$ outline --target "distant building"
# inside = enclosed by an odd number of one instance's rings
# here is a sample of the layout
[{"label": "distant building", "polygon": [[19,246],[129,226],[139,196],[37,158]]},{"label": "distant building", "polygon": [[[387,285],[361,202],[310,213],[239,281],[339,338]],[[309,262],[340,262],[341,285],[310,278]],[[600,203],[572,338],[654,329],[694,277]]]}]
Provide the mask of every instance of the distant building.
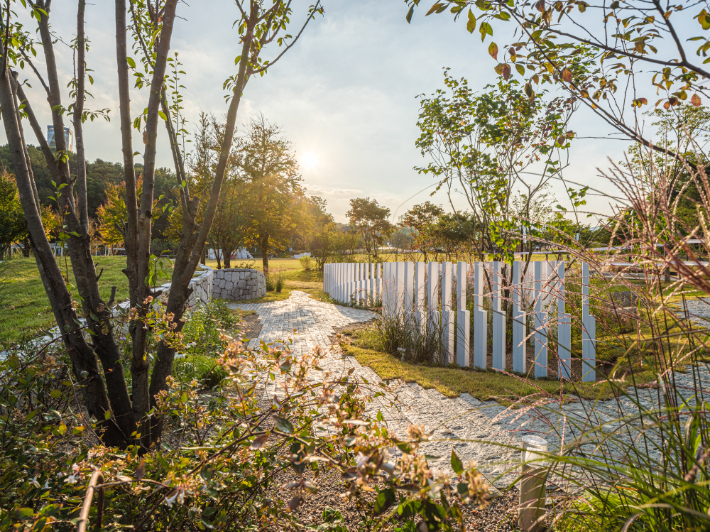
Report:
[{"label": "distant building", "polygon": [[[66,127],[64,129],[66,148],[67,146],[67,151],[72,152],[74,151],[73,142],[73,132],[70,128]],[[47,138],[49,145],[51,149],[56,150],[56,145],[54,131],[54,127],[51,125],[47,125]]]}]

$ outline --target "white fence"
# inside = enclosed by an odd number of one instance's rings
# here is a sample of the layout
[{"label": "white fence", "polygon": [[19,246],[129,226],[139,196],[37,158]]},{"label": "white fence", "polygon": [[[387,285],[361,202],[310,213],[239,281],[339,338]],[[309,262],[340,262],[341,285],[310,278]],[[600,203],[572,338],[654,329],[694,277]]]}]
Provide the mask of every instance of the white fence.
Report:
[{"label": "white fence", "polygon": [[[455,362],[460,366],[487,369],[489,348],[492,355],[492,369],[506,370],[508,356],[512,356],[512,368],[514,372],[527,373],[526,340],[533,341],[534,377],[548,377],[548,346],[556,333],[556,340],[559,378],[572,379],[571,335],[572,315],[566,312],[565,261],[548,261],[530,262],[523,276],[524,263],[514,261],[511,267],[503,262],[450,263],[396,262],[379,264],[351,263],[325,265],[323,290],[335,300],[348,305],[365,305],[381,302],[384,317],[404,317],[420,335],[439,330],[441,338],[441,358],[446,364]],[[582,263],[581,279],[582,381],[596,381],[596,321],[589,311],[589,264]],[[501,310],[504,299],[512,303],[512,353],[507,353],[507,315]],[[467,287],[473,282],[473,311],[467,309]],[[471,341],[471,324],[473,328],[473,337]]]}]

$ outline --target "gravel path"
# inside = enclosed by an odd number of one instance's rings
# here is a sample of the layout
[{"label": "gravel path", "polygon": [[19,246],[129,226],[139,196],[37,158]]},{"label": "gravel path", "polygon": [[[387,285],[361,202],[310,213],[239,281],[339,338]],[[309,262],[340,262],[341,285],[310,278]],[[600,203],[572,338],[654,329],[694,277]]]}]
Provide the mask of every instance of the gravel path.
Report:
[{"label": "gravel path", "polygon": [[[442,457],[441,468],[447,470],[452,446],[464,461],[474,461],[482,473],[497,487],[507,486],[514,478],[508,471],[520,460],[520,452],[505,446],[521,446],[521,437],[532,434],[543,437],[548,441],[551,451],[559,447],[561,439],[568,441],[588,419],[589,413],[593,411],[594,424],[607,423],[604,432],[612,432],[620,427],[614,420],[637,412],[637,408],[628,398],[598,402],[583,400],[567,403],[560,409],[556,403],[542,399],[533,409],[508,410],[494,401],[482,402],[465,393],[457,398],[447,398],[438,391],[398,380],[389,382],[384,396],[373,398],[367,412],[374,417],[380,409],[390,430],[402,436],[410,424],[423,425],[432,433],[432,440],[423,446],[426,453]],[[233,308],[256,311],[262,323],[260,336],[250,341],[250,347],[257,347],[260,341],[271,342],[292,341],[291,350],[299,355],[320,346],[326,352],[320,367],[335,374],[344,373],[355,367],[354,374],[370,383],[374,396],[375,386],[382,381],[370,368],[362,366],[352,357],[344,357],[338,347],[332,346],[329,337],[335,334],[334,328],[375,319],[373,312],[339,306],[314,300],[304,292],[292,291],[289,300],[259,304],[231,304]],[[658,403],[658,389],[636,389],[643,409],[653,409]],[[686,397],[693,396],[692,374],[676,373],[676,380],[680,394]],[[710,373],[703,367],[701,374],[703,388],[710,391]],[[637,434],[632,433],[621,437],[631,442]],[[268,393],[279,393],[273,387]]]}]

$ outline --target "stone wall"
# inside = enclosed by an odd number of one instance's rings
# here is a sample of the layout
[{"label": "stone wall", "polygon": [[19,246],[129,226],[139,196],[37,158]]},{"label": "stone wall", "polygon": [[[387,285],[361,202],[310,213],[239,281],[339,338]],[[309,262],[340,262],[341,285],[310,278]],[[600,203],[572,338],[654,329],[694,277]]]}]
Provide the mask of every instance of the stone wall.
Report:
[{"label": "stone wall", "polygon": [[212,295],[216,299],[239,300],[246,300],[260,298],[266,296],[266,285],[265,278],[262,272],[251,269],[243,269],[230,269],[214,270],[213,274]]},{"label": "stone wall", "polygon": [[[189,285],[192,290],[187,303],[188,307],[193,307],[197,305],[204,306],[208,305],[212,299],[213,274],[214,270],[207,266],[198,263],[198,267]],[[163,300],[167,303],[167,297],[171,287],[171,283],[169,281],[156,289],[163,292]]]}]

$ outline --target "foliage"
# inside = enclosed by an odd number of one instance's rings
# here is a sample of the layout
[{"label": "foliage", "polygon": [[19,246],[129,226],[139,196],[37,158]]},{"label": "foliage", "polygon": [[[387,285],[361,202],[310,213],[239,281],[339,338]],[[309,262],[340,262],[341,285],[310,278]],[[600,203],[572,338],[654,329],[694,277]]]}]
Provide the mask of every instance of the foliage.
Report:
[{"label": "foliage", "polygon": [[285,282],[285,278],[282,272],[278,271],[280,272],[277,272],[274,284],[275,291],[279,293],[282,292]]},{"label": "foliage", "polygon": [[[26,360],[14,355],[0,363],[0,405],[4,416],[0,417],[0,470],[5,488],[0,496],[0,527],[72,530],[84,499],[88,478],[97,470],[103,471],[105,492],[104,529],[115,530],[129,526],[144,529],[162,529],[166,523],[178,530],[197,528],[240,530],[303,528],[295,511],[307,497],[318,496],[320,479],[333,472],[343,477],[342,495],[360,504],[370,528],[420,522],[430,530],[452,530],[461,523],[464,504],[485,505],[488,499],[486,482],[474,468],[465,468],[454,452],[451,459],[454,476],[435,475],[417,448],[428,439],[422,427],[412,427],[404,440],[394,437],[380,420],[362,417],[367,404],[380,395],[380,390],[349,375],[325,375],[316,366],[322,362],[321,352],[296,357],[274,345],[258,351],[244,351],[242,342],[234,341],[217,361],[227,376],[228,394],[202,394],[196,382],[170,380],[170,388],[158,397],[157,408],[169,422],[165,437],[170,443],[144,453],[134,445],[119,453],[98,444],[93,425],[75,409],[77,389],[60,350],[46,351]],[[287,392],[265,409],[258,390],[277,374]],[[338,512],[326,511],[317,530],[343,530]],[[395,459],[386,449],[397,447],[402,453]],[[91,525],[96,524],[96,513],[91,512]],[[376,489],[377,497],[367,497]]]},{"label": "foliage", "polygon": [[337,236],[335,223],[332,215],[325,211],[326,202],[320,198],[312,197],[315,212],[313,218],[313,226],[307,238],[306,247],[316,262],[317,267],[319,271],[323,271],[325,264],[330,260],[332,255],[335,251],[335,247]]},{"label": "foliage", "polygon": [[[476,95],[469,87],[466,79],[456,80],[444,69],[444,83],[446,90],[440,89],[430,97],[422,96],[418,124],[421,134],[415,144],[430,163],[417,169],[420,173],[432,175],[438,182],[438,188],[446,187],[450,198],[454,187],[459,187],[472,212],[472,221],[477,230],[474,242],[479,254],[495,249],[509,258],[518,242],[510,232],[524,226],[529,231],[534,230],[530,207],[552,177],[561,178],[566,152],[575,134],[566,127],[575,108],[573,99],[554,98],[547,102],[540,98],[532,99],[521,90],[517,81],[500,79],[496,85],[489,85],[483,93]],[[525,199],[519,216],[514,216],[510,205],[516,190],[521,190]],[[532,179],[524,176],[531,173],[538,175]]]},{"label": "foliage", "polygon": [[[635,1],[605,3],[567,0],[557,2],[511,3],[498,0],[486,2],[470,0],[436,0],[426,15],[452,12],[456,19],[463,18],[470,33],[479,32],[483,43],[488,36],[494,37],[494,27],[516,25],[515,42],[501,46],[491,41],[487,50],[496,63],[495,71],[507,79],[516,71],[525,82],[525,94],[532,98],[542,91],[537,87],[546,84],[559,86],[626,137],[660,152],[637,125],[640,121],[639,111],[653,101],[651,90],[656,89],[659,98],[654,104],[669,109],[687,100],[698,108],[702,103],[701,95],[708,97],[703,84],[710,74],[703,65],[710,45],[707,33],[710,28],[710,16],[704,4],[666,4]],[[695,42],[697,59],[686,53],[684,47],[686,42]],[[415,6],[421,4],[420,0],[405,0],[410,7],[406,20],[411,20]]]},{"label": "foliage", "polygon": [[273,250],[287,247],[290,241],[294,230],[303,222],[302,217],[306,215],[303,191],[296,157],[292,150],[290,142],[283,138],[280,128],[267,122],[264,116],[251,120],[246,135],[237,140],[237,150],[239,154],[239,161],[235,170],[241,183],[239,193],[246,194],[249,199],[251,206],[245,226],[245,241],[250,245],[259,246],[262,256],[264,274],[268,275],[269,269],[268,265],[269,255]]},{"label": "foliage", "polygon": [[25,237],[26,233],[26,225],[15,182],[5,170],[0,176],[0,260],[2,260],[6,252],[11,244]]},{"label": "foliage", "polygon": [[304,256],[300,258],[299,257],[299,261],[301,265],[301,266],[304,270],[309,271],[312,269],[313,265],[313,261],[311,257],[309,256]]},{"label": "foliage", "polygon": [[428,262],[428,253],[434,248],[432,230],[439,216],[444,213],[443,209],[439,206],[432,204],[429,200],[422,204],[415,205],[405,213],[403,221],[404,225],[415,230],[413,234],[413,245],[414,249],[422,253],[424,262]]},{"label": "foliage", "polygon": [[368,254],[377,257],[378,246],[382,244],[384,240],[393,230],[393,226],[388,220],[390,212],[388,208],[380,206],[376,200],[371,200],[368,198],[356,198],[350,200],[350,209],[346,214],[352,227],[362,238],[363,242]]}]

